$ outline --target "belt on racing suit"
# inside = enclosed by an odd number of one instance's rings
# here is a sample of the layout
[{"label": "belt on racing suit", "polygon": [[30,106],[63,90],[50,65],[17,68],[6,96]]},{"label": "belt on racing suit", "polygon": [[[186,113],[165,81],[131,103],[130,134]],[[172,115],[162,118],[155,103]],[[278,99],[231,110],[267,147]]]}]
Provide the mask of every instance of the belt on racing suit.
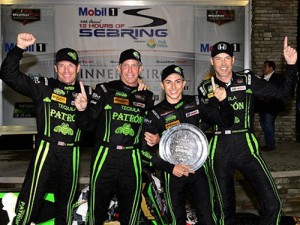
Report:
[{"label": "belt on racing suit", "polygon": [[46,135],[41,135],[41,139],[45,141],[49,142],[58,146],[71,147],[79,146],[80,142],[76,141],[71,143],[63,142],[65,141],[60,141],[50,137],[44,136]]},{"label": "belt on racing suit", "polygon": [[253,132],[253,130],[251,129],[247,129],[247,128],[245,129],[233,130],[229,129],[219,130],[214,132],[214,134],[218,135],[223,134],[227,135],[230,134],[242,133]]},{"label": "belt on racing suit", "polygon": [[136,145],[128,146],[121,145],[111,144],[108,142],[102,142],[101,145],[105,147],[107,147],[111,149],[122,150],[131,150],[140,148],[140,144]]}]

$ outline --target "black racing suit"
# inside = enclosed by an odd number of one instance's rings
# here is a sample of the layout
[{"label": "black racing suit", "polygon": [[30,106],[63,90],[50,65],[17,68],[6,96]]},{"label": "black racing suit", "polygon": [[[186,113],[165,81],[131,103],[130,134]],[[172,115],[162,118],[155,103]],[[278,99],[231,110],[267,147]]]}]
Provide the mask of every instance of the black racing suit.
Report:
[{"label": "black racing suit", "polygon": [[[29,224],[37,220],[43,204],[43,200],[46,193],[53,190],[50,186],[54,180],[55,212],[55,224],[72,224],[72,206],[78,180],[79,158],[80,154],[78,145],[81,137],[81,130],[76,127],[75,120],[75,107],[73,103],[75,96],[80,90],[79,82],[74,85],[66,85],[54,78],[34,77],[33,79],[19,71],[19,62],[23,56],[24,51],[16,46],[7,55],[1,66],[0,78],[9,86],[19,93],[32,98],[35,106],[38,134],[36,140],[36,147],[29,165],[22,188],[19,195],[16,208],[16,215],[13,224],[22,225]],[[86,92],[91,94],[91,88]]]},{"label": "black racing suit", "polygon": [[96,85],[92,101],[88,105],[87,110],[78,113],[78,124],[85,130],[97,126],[96,131],[96,141],[94,150],[92,155],[90,181],[89,216],[88,220],[90,225],[101,225],[107,218],[107,212],[109,204],[115,193],[117,194],[120,217],[120,223],[126,225],[137,224],[138,217],[141,201],[142,167],[141,163],[140,148],[141,144],[140,139],[145,112],[154,106],[153,93],[149,91],[137,91],[137,87],[129,87],[120,80]]},{"label": "black racing suit", "polygon": [[[211,194],[211,188],[207,165],[205,164],[193,174],[191,173],[187,176],[178,177],[173,174],[173,169],[175,165],[165,161],[149,147],[145,141],[143,141],[143,155],[147,158],[149,158],[154,167],[162,171],[167,200],[168,207],[172,217],[172,224],[181,225],[186,225],[186,220],[185,199],[186,189],[190,192],[194,205],[199,224],[208,225],[215,224],[215,219]],[[184,95],[180,101],[175,104],[171,104],[166,100],[164,100],[154,107],[148,114],[145,119],[143,132],[158,133],[162,136],[166,130],[175,125],[182,123],[192,124],[198,127],[200,119],[212,124],[217,124],[222,127],[227,127],[233,125],[233,112],[232,108],[226,99],[218,103],[220,110],[213,109],[202,103],[197,96]]]},{"label": "black racing suit", "polygon": [[[228,128],[214,127],[214,135],[210,142],[210,160],[219,199],[221,212],[220,217],[220,224],[232,225],[236,225],[235,216],[235,201],[234,178],[234,173],[236,169],[240,171],[250,183],[253,187],[257,195],[260,205],[262,211],[260,224],[267,225],[274,225],[280,222],[282,205],[275,184],[267,166],[262,158],[260,154],[258,143],[253,130],[254,110],[254,96],[261,97],[274,97],[283,99],[290,98],[293,94],[297,78],[297,67],[292,65],[287,65],[286,70],[287,77],[281,88],[274,86],[269,82],[259,79],[251,72],[243,71],[238,73],[234,73],[229,83],[223,83],[215,77],[216,85],[226,88],[228,99],[234,110],[235,119],[233,127]],[[213,107],[217,105],[217,101],[212,92],[211,80],[207,80],[202,82],[199,88],[199,95],[205,102]]]}]

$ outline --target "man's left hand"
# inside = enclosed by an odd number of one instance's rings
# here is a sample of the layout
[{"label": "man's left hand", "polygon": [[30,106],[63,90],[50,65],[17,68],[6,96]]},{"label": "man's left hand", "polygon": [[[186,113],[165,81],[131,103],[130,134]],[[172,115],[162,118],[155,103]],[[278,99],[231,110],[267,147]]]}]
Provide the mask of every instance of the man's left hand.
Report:
[{"label": "man's left hand", "polygon": [[148,88],[145,84],[142,79],[138,78],[138,91],[147,90]]}]

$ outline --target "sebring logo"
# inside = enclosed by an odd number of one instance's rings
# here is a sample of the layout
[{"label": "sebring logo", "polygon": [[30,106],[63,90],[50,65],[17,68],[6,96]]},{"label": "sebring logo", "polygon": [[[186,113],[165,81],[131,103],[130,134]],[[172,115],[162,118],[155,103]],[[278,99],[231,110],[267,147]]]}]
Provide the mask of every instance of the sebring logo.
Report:
[{"label": "sebring logo", "polygon": [[[81,28],[79,31],[79,36],[84,37],[130,37],[133,39],[137,39],[141,37],[153,38],[156,37],[168,37],[168,30],[164,28],[159,29],[155,28],[167,24],[167,22],[165,19],[156,17],[146,14],[139,13],[142,11],[148,10],[151,8],[141,8],[137,9],[133,9],[125,10],[122,13],[128,16],[132,16],[136,18],[135,21],[139,21],[139,18],[145,18],[150,21],[147,23],[137,25],[127,26],[127,29],[125,26],[121,27],[105,28],[94,29],[87,27]],[[85,8],[79,7],[79,16],[119,16],[119,8],[105,8],[97,9],[99,8],[88,9],[86,6]]]},{"label": "sebring logo", "polygon": [[147,24],[135,26],[131,26],[134,27],[152,27],[165,25],[168,22],[165,19],[154,17],[147,15],[139,14],[139,11],[147,10],[151,8],[140,8],[142,9],[137,9],[125,10],[123,13],[128,15],[140,17],[144,18],[148,18],[148,19],[152,20],[152,22]]}]

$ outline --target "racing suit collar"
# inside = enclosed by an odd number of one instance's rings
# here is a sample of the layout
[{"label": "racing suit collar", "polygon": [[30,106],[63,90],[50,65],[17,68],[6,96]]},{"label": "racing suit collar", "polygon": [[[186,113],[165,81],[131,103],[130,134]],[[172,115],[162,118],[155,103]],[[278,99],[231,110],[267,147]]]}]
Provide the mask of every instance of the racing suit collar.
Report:
[{"label": "racing suit collar", "polygon": [[215,76],[214,75],[215,79],[215,83],[222,87],[226,87],[230,86],[233,82],[235,79],[236,81],[236,73],[234,72],[232,72],[232,77],[229,82],[224,82],[220,80]]},{"label": "racing suit collar", "polygon": [[80,88],[79,83],[77,80],[74,85],[68,85],[62,82],[57,79],[56,78],[56,83],[57,87],[63,90],[70,90],[68,91],[72,90],[70,91],[74,90],[78,90],[78,87],[80,91]]},{"label": "racing suit collar", "polygon": [[139,86],[134,87],[126,85],[122,80],[119,80],[120,84],[121,86],[122,84],[122,88],[125,92],[129,93],[135,90],[137,90],[137,87]]}]

